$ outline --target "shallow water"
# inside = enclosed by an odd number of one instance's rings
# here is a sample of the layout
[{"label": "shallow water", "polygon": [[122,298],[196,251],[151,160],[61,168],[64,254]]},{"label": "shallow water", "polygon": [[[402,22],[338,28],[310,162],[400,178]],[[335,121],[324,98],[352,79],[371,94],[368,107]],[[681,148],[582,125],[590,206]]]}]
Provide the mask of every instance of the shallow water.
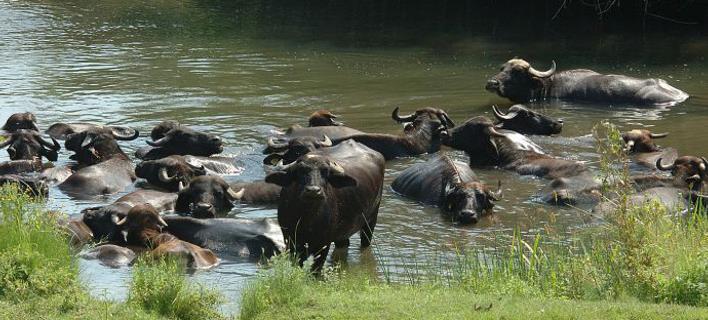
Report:
[{"label": "shallow water", "polygon": [[[510,106],[508,102],[484,91],[484,83],[504,61],[515,56],[525,56],[543,70],[553,58],[560,68],[591,68],[601,72],[663,78],[692,95],[689,101],[673,108],[647,108],[555,102],[530,105],[537,110],[566,121],[561,137],[533,138],[551,155],[587,161],[591,167],[598,158],[593,146],[579,142],[599,120],[608,119],[625,129],[642,127],[671,134],[659,144],[676,148],[680,154],[708,155],[708,146],[703,138],[708,122],[708,61],[708,38],[677,39],[643,42],[633,38],[608,37],[602,40],[578,40],[519,42],[492,40],[482,37],[453,37],[443,41],[389,45],[385,43],[342,46],[312,34],[265,32],[253,26],[244,13],[230,18],[217,3],[208,7],[195,1],[126,2],[100,1],[0,1],[0,120],[16,112],[33,111],[44,129],[55,122],[91,122],[127,125],[146,133],[160,120],[173,119],[202,130],[220,134],[227,142],[224,154],[241,158],[245,171],[226,180],[251,180],[264,178],[260,152],[267,136],[273,130],[304,122],[309,113],[322,107],[332,110],[349,126],[368,132],[400,133],[401,128],[390,119],[390,110],[399,105],[404,113],[426,106],[443,107],[457,123],[477,114],[492,117],[490,105]],[[500,232],[508,234],[517,227],[523,234],[534,234],[549,227],[564,236],[599,219],[576,209],[551,207],[533,202],[532,197],[546,182],[498,170],[476,170],[491,186],[501,179],[505,198],[496,205],[495,214],[473,226],[459,227],[442,217],[437,210],[397,196],[388,187],[397,173],[414,163],[426,160],[426,156],[387,162],[385,189],[376,234],[375,255],[368,251],[361,257],[356,245],[349,252],[350,263],[367,260],[367,267],[385,269],[404,278],[405,266],[458,247],[488,248]],[[195,272],[193,279],[221,291],[231,300],[223,307],[229,312],[237,309],[239,296],[246,280],[259,270],[252,261],[223,257],[223,264],[212,270]],[[124,299],[130,269],[108,269],[88,260],[81,264],[83,277],[95,294],[112,299]],[[75,201],[52,188],[49,205],[75,216],[84,207],[107,204],[129,191],[91,200]],[[275,217],[275,209],[237,206],[230,214],[246,217]],[[129,155],[145,144],[146,134],[137,140],[120,144]],[[60,165],[70,156],[62,149]],[[463,153],[447,151],[464,162]],[[0,152],[0,161],[6,160],[6,152]]]}]

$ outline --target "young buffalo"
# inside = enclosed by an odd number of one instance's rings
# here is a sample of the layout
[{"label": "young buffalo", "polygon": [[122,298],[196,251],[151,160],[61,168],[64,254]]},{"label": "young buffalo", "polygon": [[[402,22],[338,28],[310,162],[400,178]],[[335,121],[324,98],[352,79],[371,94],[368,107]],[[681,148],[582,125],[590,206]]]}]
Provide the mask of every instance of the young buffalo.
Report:
[{"label": "young buffalo", "polygon": [[493,192],[483,185],[468,165],[454,161],[446,155],[434,156],[430,161],[411,166],[402,172],[392,183],[393,190],[405,196],[413,198],[426,204],[435,205],[441,208],[444,213],[450,216],[453,220],[464,224],[475,223],[484,215],[490,214],[494,205],[493,201],[498,201],[501,197],[501,188]]}]

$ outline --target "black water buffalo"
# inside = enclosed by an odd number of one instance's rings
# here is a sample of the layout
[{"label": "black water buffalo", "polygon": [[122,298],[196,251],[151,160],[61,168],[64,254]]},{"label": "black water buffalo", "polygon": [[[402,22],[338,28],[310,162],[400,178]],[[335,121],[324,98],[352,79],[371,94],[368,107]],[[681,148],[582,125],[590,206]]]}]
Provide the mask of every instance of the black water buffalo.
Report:
[{"label": "black water buffalo", "polygon": [[73,134],[91,130],[98,130],[103,129],[111,131],[118,140],[133,140],[140,134],[137,130],[123,126],[102,125],[87,123],[55,123],[48,128],[45,132],[53,138],[60,140],[64,140]]},{"label": "black water buffalo", "polygon": [[0,186],[9,185],[15,185],[19,190],[28,194],[32,196],[39,197],[47,197],[49,192],[49,187],[45,181],[37,176],[13,174],[4,174],[0,176]]},{"label": "black water buffalo", "polygon": [[152,160],[162,158],[171,155],[184,155],[209,156],[223,152],[223,141],[219,136],[196,131],[186,126],[180,125],[173,121],[167,121],[157,125],[151,132],[151,138],[155,141],[146,141],[153,149],[141,149],[136,152],[136,156],[144,160]]},{"label": "black water buffalo", "polygon": [[0,174],[18,174],[23,173],[36,172],[40,171],[44,168],[42,162],[39,158],[35,158],[31,160],[14,160],[2,162],[0,164]]},{"label": "black water buffalo", "polygon": [[403,195],[417,200],[423,203],[440,207],[442,211],[455,221],[464,224],[475,223],[484,215],[490,214],[494,205],[493,201],[498,201],[501,196],[501,188],[494,192],[481,183],[473,171],[465,164],[454,161],[446,155],[438,155],[426,162],[413,165],[402,172],[392,183],[393,190]]},{"label": "black water buffalo", "polygon": [[58,142],[52,138],[52,144],[42,138],[38,131],[27,129],[18,129],[10,134],[8,138],[0,144],[0,148],[6,148],[9,156],[11,160],[31,160],[35,158],[39,158],[44,157],[51,161],[56,161],[58,157],[58,150],[61,148]]},{"label": "black water buffalo", "polygon": [[194,177],[204,175],[207,173],[203,166],[198,167],[193,165],[185,160],[184,156],[174,155],[163,158],[154,160],[147,160],[142,162],[137,165],[135,172],[138,177],[146,179],[148,183],[166,190],[176,192],[182,189],[182,187],[187,186]]},{"label": "black water buffalo", "polygon": [[253,181],[251,182],[241,182],[231,183],[230,186],[232,190],[243,190],[243,194],[240,200],[241,203],[264,204],[277,204],[279,199],[282,188],[277,185],[263,181]]},{"label": "black water buffalo", "polygon": [[88,197],[103,194],[109,194],[121,191],[136,180],[133,165],[129,158],[121,149],[110,131],[100,130],[90,130],[72,135],[67,142],[68,149],[68,142],[76,136],[83,137],[80,147],[82,158],[89,165],[78,170],[59,185],[60,190],[77,197]]},{"label": "black water buffalo", "polygon": [[277,142],[275,138],[268,138],[267,148],[263,151],[265,154],[269,154],[263,161],[264,164],[269,165],[274,165],[280,162],[284,164],[292,163],[300,157],[321,147],[330,147],[333,143],[326,135],[322,138],[308,137],[297,137],[285,142]]},{"label": "black water buffalo", "polygon": [[310,115],[308,122],[308,127],[331,126],[342,126],[342,123],[335,120],[337,116],[333,114],[328,110],[318,110]]},{"label": "black water buffalo", "polygon": [[534,111],[528,109],[521,105],[514,105],[505,113],[501,112],[496,106],[492,106],[493,112],[498,121],[495,126],[500,129],[505,129],[515,131],[522,134],[537,135],[548,135],[559,134],[562,130],[563,124],[563,120],[556,120]]},{"label": "black water buffalo", "polygon": [[130,209],[127,215],[115,223],[120,228],[127,244],[130,245],[139,246],[148,248],[151,255],[158,256],[175,256],[179,258],[184,259],[189,267],[200,269],[207,269],[218,265],[220,261],[218,258],[211,250],[202,248],[191,243],[183,241],[172,234],[162,231],[168,224],[159,214],[157,210],[149,204],[139,204]]},{"label": "black water buffalo", "polygon": [[[80,166],[84,166],[96,164],[102,162],[107,157],[111,157],[115,153],[114,146],[120,150],[114,140],[128,141],[135,140],[139,135],[139,131],[134,131],[130,136],[107,127],[95,126],[85,130],[71,134],[66,137],[65,145],[66,149],[74,152],[70,159],[77,161]],[[102,138],[96,139],[98,137]],[[113,142],[108,142],[110,140]]]},{"label": "black water buffalo", "polygon": [[22,129],[32,130],[38,132],[40,131],[37,122],[36,116],[33,113],[28,112],[24,113],[18,113],[11,115],[1,129],[11,133]]},{"label": "black water buffalo", "polygon": [[441,136],[445,134],[447,129],[452,128],[454,124],[445,111],[435,108],[425,108],[417,110],[414,114],[403,116],[398,115],[399,109],[397,106],[392,113],[392,118],[399,123],[410,123],[401,135],[381,134],[360,134],[341,139],[332,139],[333,143],[337,144],[345,139],[352,139],[382,154],[386,160],[402,157],[413,156],[428,153],[433,153],[439,151],[441,144]]},{"label": "black water buffalo", "polygon": [[603,75],[591,70],[579,69],[556,72],[556,63],[552,62],[552,67],[547,71],[539,71],[535,69],[527,62],[521,59],[511,59],[502,66],[500,72],[487,81],[486,90],[519,103],[537,100],[555,99],[604,102],[609,103],[627,103],[643,105],[673,105],[685,101],[689,96],[684,92],[671,86],[661,79],[641,79],[620,75]]},{"label": "black water buffalo", "polygon": [[244,190],[234,191],[220,176],[205,175],[207,176],[199,176],[192,179],[187,187],[179,191],[179,193],[175,208],[176,212],[188,213],[197,218],[214,218],[217,214],[228,210],[233,207],[232,201],[240,200],[244,193]]},{"label": "black water buffalo", "polygon": [[301,263],[310,255],[316,256],[312,270],[321,270],[332,242],[338,247],[348,246],[351,235],[359,232],[361,237],[361,246],[366,248],[370,245],[377,219],[382,190],[385,161],[381,154],[361,144],[348,140],[334,147],[318,149],[302,157],[296,162],[280,167],[281,171],[273,172],[266,177],[266,182],[276,184],[282,187],[278,208],[278,221],[291,252],[298,254]]}]

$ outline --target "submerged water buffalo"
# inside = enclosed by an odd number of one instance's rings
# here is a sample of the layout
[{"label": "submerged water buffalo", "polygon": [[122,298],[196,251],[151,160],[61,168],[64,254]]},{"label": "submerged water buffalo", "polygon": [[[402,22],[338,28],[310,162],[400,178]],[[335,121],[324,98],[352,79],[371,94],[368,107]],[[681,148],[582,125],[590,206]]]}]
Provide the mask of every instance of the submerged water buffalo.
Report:
[{"label": "submerged water buffalo", "polygon": [[8,174],[0,175],[0,186],[9,185],[13,185],[17,186],[19,190],[28,194],[32,196],[39,197],[47,197],[49,192],[49,187],[45,180],[41,179],[40,177],[28,175]]},{"label": "submerged water buffalo", "polygon": [[244,190],[235,191],[219,176],[206,175],[193,178],[185,189],[180,190],[175,207],[176,211],[190,214],[196,218],[214,218],[217,214],[228,210],[233,207],[232,201],[240,200],[244,193]]},{"label": "submerged water buffalo", "polygon": [[475,223],[483,216],[491,213],[494,203],[501,198],[501,187],[495,193],[481,183],[473,171],[467,165],[453,160],[446,155],[434,156],[429,161],[411,166],[402,172],[392,183],[393,190],[403,195],[417,200],[426,204],[439,206],[441,210],[455,221],[464,224]]},{"label": "submerged water buffalo", "polygon": [[209,156],[223,152],[223,141],[219,136],[196,131],[188,127],[179,124],[173,121],[166,121],[159,124],[152,130],[151,135],[152,141],[146,141],[153,148],[149,149],[141,149],[136,152],[136,156],[144,160],[152,160],[162,158],[171,155],[184,155]]},{"label": "submerged water buffalo", "polygon": [[77,161],[80,166],[84,166],[96,164],[102,162],[107,157],[111,157],[115,152],[114,147],[120,150],[114,140],[128,141],[135,140],[139,135],[139,131],[134,131],[132,135],[123,134],[110,128],[97,126],[72,134],[66,137],[65,145],[66,149],[74,152],[70,159]]},{"label": "submerged water buffalo", "polygon": [[349,245],[349,238],[356,233],[360,233],[362,247],[369,247],[377,219],[382,190],[385,161],[381,154],[351,139],[333,147],[319,149],[304,156],[296,162],[280,167],[281,171],[273,172],[266,177],[266,182],[275,184],[282,187],[278,208],[278,221],[290,250],[298,255],[301,263],[311,254],[316,258],[312,270],[320,270],[325,262],[331,243],[334,242],[336,247],[343,247]]},{"label": "submerged water buffalo", "polygon": [[686,185],[694,191],[702,191],[705,183],[708,183],[708,161],[705,157],[685,156],[680,156],[672,164],[664,165],[661,158],[657,159],[656,166],[659,170],[666,171],[670,171],[675,180],[680,182],[685,181]]},{"label": "submerged water buffalo", "polygon": [[521,59],[511,59],[502,66],[500,72],[487,81],[486,90],[519,103],[537,100],[555,99],[604,102],[609,103],[627,103],[643,105],[674,105],[684,101],[690,96],[682,91],[671,86],[661,79],[641,79],[620,75],[603,75],[591,70],[583,69],[577,69],[556,72],[556,63],[552,62],[552,67],[546,71],[540,71],[533,68],[528,62]]},{"label": "submerged water buffalo", "polygon": [[18,113],[11,115],[1,129],[11,133],[23,129],[32,130],[37,132],[41,131],[38,126],[36,117],[33,113],[29,112],[23,113]]},{"label": "submerged water buffalo", "polygon": [[42,138],[38,131],[26,129],[18,129],[10,134],[6,140],[0,143],[0,149],[5,147],[11,160],[30,160],[37,158],[45,157],[50,161],[56,161],[58,157],[58,151],[60,150],[60,146],[58,142],[52,138],[52,144]]},{"label": "submerged water buffalo", "polygon": [[[449,117],[446,112],[440,109],[430,107],[417,110],[415,113],[404,116],[399,116],[399,109],[397,106],[392,113],[392,118],[399,123],[409,123],[403,133],[399,135],[383,134],[363,134],[355,135],[345,138],[354,140],[382,154],[386,160],[394,159],[400,157],[414,156],[426,153],[433,153],[439,151],[441,146],[441,136],[445,134],[447,129],[454,127],[454,123]],[[331,139],[335,145],[344,140],[339,139]]]},{"label": "submerged water buffalo", "polygon": [[310,115],[308,122],[308,127],[331,126],[342,126],[343,124],[334,120],[338,117],[333,114],[328,110],[318,110]]},{"label": "submerged water buffalo", "polygon": [[134,140],[140,133],[136,130],[128,127],[108,125],[100,125],[88,123],[55,123],[48,128],[45,132],[53,138],[60,140],[64,140],[73,134],[91,130],[100,130],[102,129],[111,131],[118,140]]},{"label": "submerged water buffalo", "polygon": [[330,138],[325,135],[323,138],[307,137],[297,137],[285,142],[278,142],[273,138],[268,138],[267,147],[263,152],[269,154],[263,161],[264,164],[269,165],[274,165],[280,162],[284,164],[292,163],[302,156],[322,147],[329,147],[333,144]]},{"label": "submerged water buffalo", "polygon": [[60,190],[77,197],[88,197],[103,194],[109,194],[121,191],[136,180],[133,165],[129,158],[121,149],[110,131],[102,130],[90,130],[72,135],[67,142],[67,149],[71,141],[77,136],[83,138],[79,145],[81,158],[89,165],[78,170],[59,185]]},{"label": "submerged water buffalo", "polygon": [[500,129],[505,129],[515,131],[522,134],[537,135],[548,135],[559,134],[562,130],[563,124],[563,120],[556,120],[549,117],[528,109],[521,105],[514,105],[505,113],[501,112],[496,106],[492,106],[493,112],[498,121],[495,126]]},{"label": "submerged water buffalo", "polygon": [[14,160],[2,162],[0,164],[0,175],[5,174],[17,174],[35,172],[41,171],[44,168],[42,162],[39,158],[35,158],[31,160]]},{"label": "submerged water buffalo", "polygon": [[149,249],[149,253],[156,256],[174,256],[185,260],[189,267],[200,269],[207,269],[218,265],[220,261],[218,258],[211,250],[202,248],[191,243],[183,241],[172,234],[162,231],[168,224],[159,214],[157,210],[149,204],[139,204],[130,209],[127,215],[115,223],[119,226],[127,244],[132,245],[145,247]]},{"label": "submerged water buffalo", "polygon": [[176,192],[188,185],[191,180],[195,177],[205,175],[207,172],[204,166],[197,167],[186,161],[184,156],[173,155],[164,158],[153,160],[147,160],[138,164],[135,170],[137,177],[144,178],[151,184],[166,190]]},{"label": "submerged water buffalo", "polygon": [[676,149],[670,148],[662,149],[655,144],[654,139],[658,139],[667,137],[669,133],[653,133],[645,129],[635,129],[622,133],[621,137],[622,137],[624,144],[624,150],[629,153],[632,158],[633,162],[645,168],[655,169],[656,160],[660,158],[672,160],[676,159],[678,155]]},{"label": "submerged water buffalo", "polygon": [[250,182],[238,182],[230,184],[231,190],[243,190],[243,194],[240,200],[242,203],[263,204],[277,204],[279,199],[282,188],[277,185],[263,181],[254,181]]}]

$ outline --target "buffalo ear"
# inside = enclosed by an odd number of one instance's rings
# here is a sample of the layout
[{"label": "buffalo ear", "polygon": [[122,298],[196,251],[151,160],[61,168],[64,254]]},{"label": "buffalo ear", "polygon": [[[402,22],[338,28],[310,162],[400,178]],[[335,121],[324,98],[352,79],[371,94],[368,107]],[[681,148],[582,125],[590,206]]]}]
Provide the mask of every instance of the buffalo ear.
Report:
[{"label": "buffalo ear", "polygon": [[281,186],[281,187],[285,187],[290,184],[291,180],[290,176],[287,172],[283,171],[277,171],[267,175],[265,179],[265,182]]},{"label": "buffalo ear", "polygon": [[342,173],[343,174],[333,174],[328,177],[328,180],[331,185],[336,188],[353,187],[357,186],[358,184],[357,180],[346,174]]}]

